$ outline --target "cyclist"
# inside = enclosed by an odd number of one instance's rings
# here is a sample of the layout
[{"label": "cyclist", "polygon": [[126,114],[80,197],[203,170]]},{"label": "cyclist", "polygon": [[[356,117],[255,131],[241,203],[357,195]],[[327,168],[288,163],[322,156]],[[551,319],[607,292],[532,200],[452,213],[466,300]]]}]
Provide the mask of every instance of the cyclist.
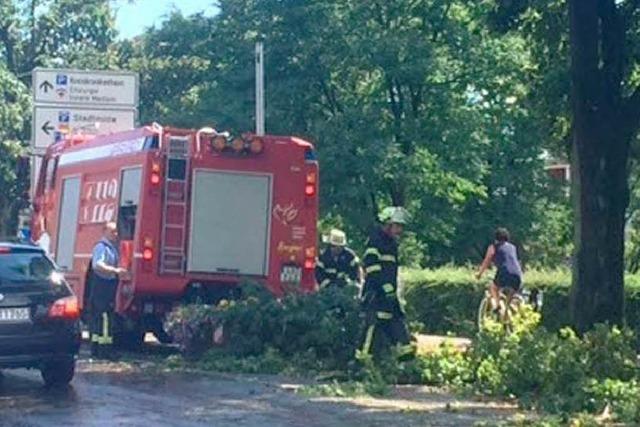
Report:
[{"label": "cyclist", "polygon": [[359,283],[362,275],[359,259],[353,250],[347,247],[347,240],[346,235],[343,231],[336,229],[331,229],[327,239],[328,247],[322,251],[316,263],[315,275],[318,283],[321,288],[325,288],[331,286],[336,286],[341,288],[351,284],[355,285]]},{"label": "cyclist", "polygon": [[501,290],[506,292],[509,304],[511,299],[516,292],[519,291],[522,283],[522,269],[517,254],[517,249],[510,241],[510,236],[509,232],[506,228],[500,227],[495,230],[495,239],[493,243],[488,246],[484,259],[476,275],[477,280],[481,278],[483,274],[493,261],[497,269],[495,277],[490,286],[491,300],[492,308],[495,313],[499,310],[499,294]]}]

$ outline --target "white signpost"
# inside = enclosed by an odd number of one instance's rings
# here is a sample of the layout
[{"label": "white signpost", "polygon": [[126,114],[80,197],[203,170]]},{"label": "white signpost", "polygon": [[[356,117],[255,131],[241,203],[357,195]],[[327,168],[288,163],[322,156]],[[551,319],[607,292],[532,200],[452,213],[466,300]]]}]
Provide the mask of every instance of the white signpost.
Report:
[{"label": "white signpost", "polygon": [[131,129],[135,126],[135,110],[95,109],[97,108],[42,106],[36,105],[34,108],[33,127],[32,131],[33,147],[37,149],[44,149],[54,142],[57,135],[68,134],[72,132],[79,132],[87,134],[106,133]]},{"label": "white signpost", "polygon": [[[41,156],[46,148],[65,135],[80,133],[90,134],[107,133],[131,129],[135,126],[139,93],[138,74],[130,72],[120,71],[77,70],[35,68],[32,73],[32,89],[34,105],[32,125],[31,145],[35,156]],[[34,160],[32,164],[32,190],[40,163]]]},{"label": "white signpost", "polygon": [[126,72],[95,71],[61,70],[43,69],[35,68],[32,77],[35,104],[74,104],[95,106],[109,106],[129,108],[135,108],[138,103],[138,81],[137,74]]}]

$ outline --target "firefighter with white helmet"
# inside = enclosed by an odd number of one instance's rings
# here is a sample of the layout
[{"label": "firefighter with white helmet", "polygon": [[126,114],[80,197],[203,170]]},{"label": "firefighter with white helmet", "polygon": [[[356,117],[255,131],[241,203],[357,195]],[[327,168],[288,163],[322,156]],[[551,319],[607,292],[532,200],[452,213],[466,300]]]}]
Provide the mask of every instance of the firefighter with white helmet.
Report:
[{"label": "firefighter with white helmet", "polygon": [[342,231],[338,229],[332,229],[326,237],[327,248],[325,248],[317,259],[315,272],[316,280],[321,288],[325,288],[330,286],[343,287],[350,285],[357,285],[361,276],[360,271],[360,260],[353,250],[347,247],[347,241],[346,234]]},{"label": "firefighter with white helmet", "polygon": [[415,350],[410,341],[410,336],[404,320],[404,314],[401,308],[398,295],[398,241],[409,218],[408,213],[403,207],[386,207],[379,216],[381,226],[375,229],[368,240],[363,260],[366,277],[363,292],[363,303],[366,314],[366,330],[363,344],[360,351],[361,355],[373,354],[378,355],[388,346],[398,345],[399,357],[403,360],[413,356]]}]

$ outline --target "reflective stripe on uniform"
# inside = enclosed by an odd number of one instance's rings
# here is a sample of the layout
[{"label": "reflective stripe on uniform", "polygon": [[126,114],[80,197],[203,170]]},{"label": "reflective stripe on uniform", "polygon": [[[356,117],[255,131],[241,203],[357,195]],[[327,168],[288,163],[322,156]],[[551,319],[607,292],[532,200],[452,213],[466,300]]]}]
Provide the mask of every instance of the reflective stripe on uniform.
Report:
[{"label": "reflective stripe on uniform", "polygon": [[321,287],[329,285],[331,282],[331,280],[327,278],[328,279],[324,279],[320,284]]},{"label": "reflective stripe on uniform", "polygon": [[108,335],[108,314],[105,312],[103,312],[102,315],[102,337],[107,337]]},{"label": "reflective stripe on uniform", "polygon": [[375,325],[370,325],[367,329],[364,343],[362,348],[362,352],[365,354],[369,354],[370,352],[373,340],[373,337],[375,329]]},{"label": "reflective stripe on uniform", "polygon": [[377,257],[375,258],[380,258],[381,255],[377,248],[370,247],[368,248],[367,248],[364,254],[364,257],[366,257],[370,255]]},{"label": "reflective stripe on uniform", "polygon": [[101,315],[102,325],[101,329],[101,333],[91,333],[91,342],[100,345],[109,345],[113,344],[113,338],[110,332],[110,321],[108,313],[104,312]]},{"label": "reflective stripe on uniform", "polygon": [[351,267],[354,267],[358,265],[359,264],[359,260],[358,257],[354,257],[350,264]]},{"label": "reflective stripe on uniform", "polygon": [[321,267],[319,268],[324,268],[325,266],[323,262],[319,259],[317,259],[316,262],[316,266]]},{"label": "reflective stripe on uniform", "polygon": [[337,269],[333,268],[326,268],[325,271],[325,273],[329,274],[333,274],[337,273]]},{"label": "reflective stripe on uniform", "polygon": [[395,292],[395,288],[391,283],[387,283],[382,286],[383,291],[388,294],[393,293]]},{"label": "reflective stripe on uniform", "polygon": [[404,356],[409,354],[413,354],[415,351],[414,346],[410,344],[406,344],[408,345],[399,345],[398,348],[398,355],[400,356]]},{"label": "reflective stripe on uniform", "polygon": [[113,339],[110,335],[109,314],[105,312],[102,313],[103,325],[102,344],[104,344],[108,345],[113,343]]},{"label": "reflective stripe on uniform", "polygon": [[376,317],[379,319],[385,320],[389,320],[393,318],[393,314],[389,312],[379,311],[377,312],[376,313]]},{"label": "reflective stripe on uniform", "polygon": [[369,274],[372,273],[382,271],[382,269],[380,265],[378,264],[374,264],[365,268],[365,272]]},{"label": "reflective stripe on uniform", "polygon": [[397,263],[396,262],[396,257],[393,255],[381,255],[380,257],[380,261]]}]

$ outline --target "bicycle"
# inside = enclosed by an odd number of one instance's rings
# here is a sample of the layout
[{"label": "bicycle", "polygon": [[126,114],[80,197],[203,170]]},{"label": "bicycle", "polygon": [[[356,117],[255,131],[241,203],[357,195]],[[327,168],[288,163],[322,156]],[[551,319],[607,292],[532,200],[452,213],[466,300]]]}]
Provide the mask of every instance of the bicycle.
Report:
[{"label": "bicycle", "polygon": [[499,303],[497,313],[493,308],[491,294],[487,286],[485,294],[479,305],[477,321],[478,330],[482,331],[485,327],[486,321],[490,319],[499,323],[509,332],[512,330],[512,319],[521,309],[524,305],[529,305],[537,312],[541,311],[543,299],[543,292],[536,289],[529,291],[523,288],[518,291],[514,291],[510,297],[503,288],[499,290]]}]

